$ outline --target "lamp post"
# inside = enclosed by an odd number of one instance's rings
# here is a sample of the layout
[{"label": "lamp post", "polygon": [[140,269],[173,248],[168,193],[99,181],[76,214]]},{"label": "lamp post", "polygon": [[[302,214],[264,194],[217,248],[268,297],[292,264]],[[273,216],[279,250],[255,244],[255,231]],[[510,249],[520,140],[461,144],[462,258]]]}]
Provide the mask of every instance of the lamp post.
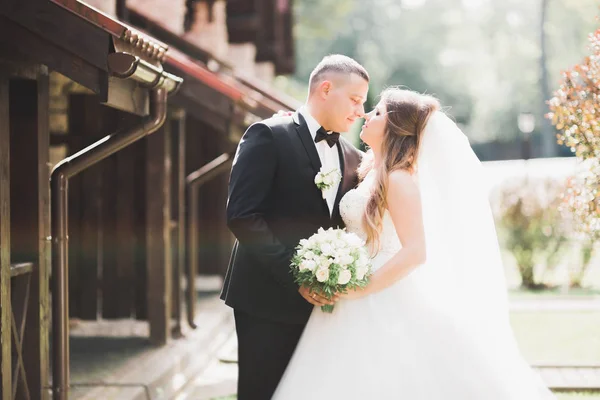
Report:
[{"label": "lamp post", "polygon": [[[539,106],[541,106],[541,116],[548,112],[546,101],[551,98],[549,87],[549,76],[547,63],[549,46],[548,39],[545,31],[545,27],[548,17],[549,7],[551,0],[541,0],[540,8],[540,24],[539,28],[540,40],[540,49],[539,68],[540,72],[539,89],[539,93],[542,97]],[[553,127],[549,119],[543,117],[540,123],[541,155],[544,157],[555,157],[557,153],[557,145]]]},{"label": "lamp post", "polygon": [[528,160],[531,156],[531,134],[535,128],[535,117],[532,113],[528,112],[521,112],[518,117],[518,127],[522,134],[522,155],[523,159]]}]

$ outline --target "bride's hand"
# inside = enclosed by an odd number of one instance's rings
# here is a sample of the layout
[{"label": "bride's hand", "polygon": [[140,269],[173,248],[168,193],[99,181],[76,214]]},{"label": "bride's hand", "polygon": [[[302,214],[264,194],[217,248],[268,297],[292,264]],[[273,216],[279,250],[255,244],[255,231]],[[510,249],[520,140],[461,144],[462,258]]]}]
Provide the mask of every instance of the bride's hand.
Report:
[{"label": "bride's hand", "polygon": [[334,305],[340,298],[338,294],[335,295],[330,299],[315,291],[306,286],[301,286],[298,291],[304,299],[315,306]]}]

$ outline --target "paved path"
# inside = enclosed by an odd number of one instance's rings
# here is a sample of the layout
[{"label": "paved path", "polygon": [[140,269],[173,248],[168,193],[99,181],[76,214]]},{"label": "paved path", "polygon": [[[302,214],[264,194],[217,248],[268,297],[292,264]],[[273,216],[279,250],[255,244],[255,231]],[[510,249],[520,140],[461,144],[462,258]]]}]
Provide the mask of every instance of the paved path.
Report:
[{"label": "paved path", "polygon": [[218,351],[217,355],[209,365],[199,373],[195,379],[189,381],[177,394],[172,400],[208,400],[222,398],[236,394],[237,378],[237,343],[233,325],[230,326],[230,335],[228,339]]},{"label": "paved path", "polygon": [[599,365],[593,366],[537,366],[533,368],[540,374],[545,383],[553,390],[567,390],[572,391],[595,390],[600,390],[600,362]]},{"label": "paved path", "polygon": [[[71,392],[72,400],[167,400],[173,398],[183,386],[199,377],[205,376],[202,372],[217,361],[219,352],[223,346],[230,338],[233,332],[233,314],[215,294],[201,296],[196,309],[197,313],[195,321],[198,326],[196,330],[184,329],[184,338],[170,340],[167,345],[159,347],[151,346],[147,339],[147,323],[129,320],[113,321],[78,322],[71,332],[72,343],[81,344],[72,348],[71,358],[80,361],[72,364],[72,381],[77,384]],[[191,397],[187,400],[196,400],[198,397]]]}]

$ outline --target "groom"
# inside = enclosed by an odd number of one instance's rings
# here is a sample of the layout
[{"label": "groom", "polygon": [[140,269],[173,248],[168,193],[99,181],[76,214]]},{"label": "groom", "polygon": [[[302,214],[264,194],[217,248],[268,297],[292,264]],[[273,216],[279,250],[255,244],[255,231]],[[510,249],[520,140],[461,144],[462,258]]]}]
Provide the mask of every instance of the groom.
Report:
[{"label": "groom", "polygon": [[[238,400],[265,400],[270,399],[293,353],[314,306],[328,304],[329,300],[296,284],[290,272],[290,261],[300,240],[312,236],[319,228],[344,227],[339,210],[340,199],[349,190],[355,187],[358,181],[356,171],[361,155],[339,132],[347,132],[356,119],[363,116],[369,78],[365,69],[353,59],[340,55],[332,55],[324,58],[311,73],[307,103],[291,116],[268,119],[250,126],[240,141],[231,171],[227,209],[227,223],[236,238],[221,297],[234,310],[238,347],[239,376],[238,381]],[[343,177],[322,192],[313,181],[322,167],[325,173],[337,168]]]}]

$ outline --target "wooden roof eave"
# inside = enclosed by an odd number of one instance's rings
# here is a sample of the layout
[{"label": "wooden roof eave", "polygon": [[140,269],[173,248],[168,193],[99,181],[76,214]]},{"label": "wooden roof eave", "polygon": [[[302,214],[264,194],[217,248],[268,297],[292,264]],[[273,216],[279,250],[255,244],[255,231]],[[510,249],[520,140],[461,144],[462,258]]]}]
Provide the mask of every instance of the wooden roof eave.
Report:
[{"label": "wooden roof eave", "polygon": [[101,83],[107,79],[106,59],[109,52],[110,34],[91,25],[81,18],[68,12],[57,5],[47,0],[40,1],[30,0],[3,0],[0,4],[0,37],[3,53],[46,65],[51,69],[55,70],[97,93],[101,91]]},{"label": "wooden roof eave", "polygon": [[148,62],[155,64],[164,62],[168,46],[154,38],[134,28],[129,26],[106,14],[92,7],[77,0],[47,0],[82,18],[109,34],[114,38],[117,46],[127,46],[128,52],[143,58]]},{"label": "wooden roof eave", "polygon": [[[3,0],[0,6],[0,50],[7,54],[45,65],[100,95],[100,100],[108,105],[141,115],[146,115],[148,111],[147,105],[148,85],[137,83],[130,79],[121,79],[110,76],[107,66],[109,55],[115,52],[124,52],[132,54],[153,66],[160,72],[166,56],[167,46],[152,38],[77,0]],[[130,96],[124,95],[133,92]]]}]

